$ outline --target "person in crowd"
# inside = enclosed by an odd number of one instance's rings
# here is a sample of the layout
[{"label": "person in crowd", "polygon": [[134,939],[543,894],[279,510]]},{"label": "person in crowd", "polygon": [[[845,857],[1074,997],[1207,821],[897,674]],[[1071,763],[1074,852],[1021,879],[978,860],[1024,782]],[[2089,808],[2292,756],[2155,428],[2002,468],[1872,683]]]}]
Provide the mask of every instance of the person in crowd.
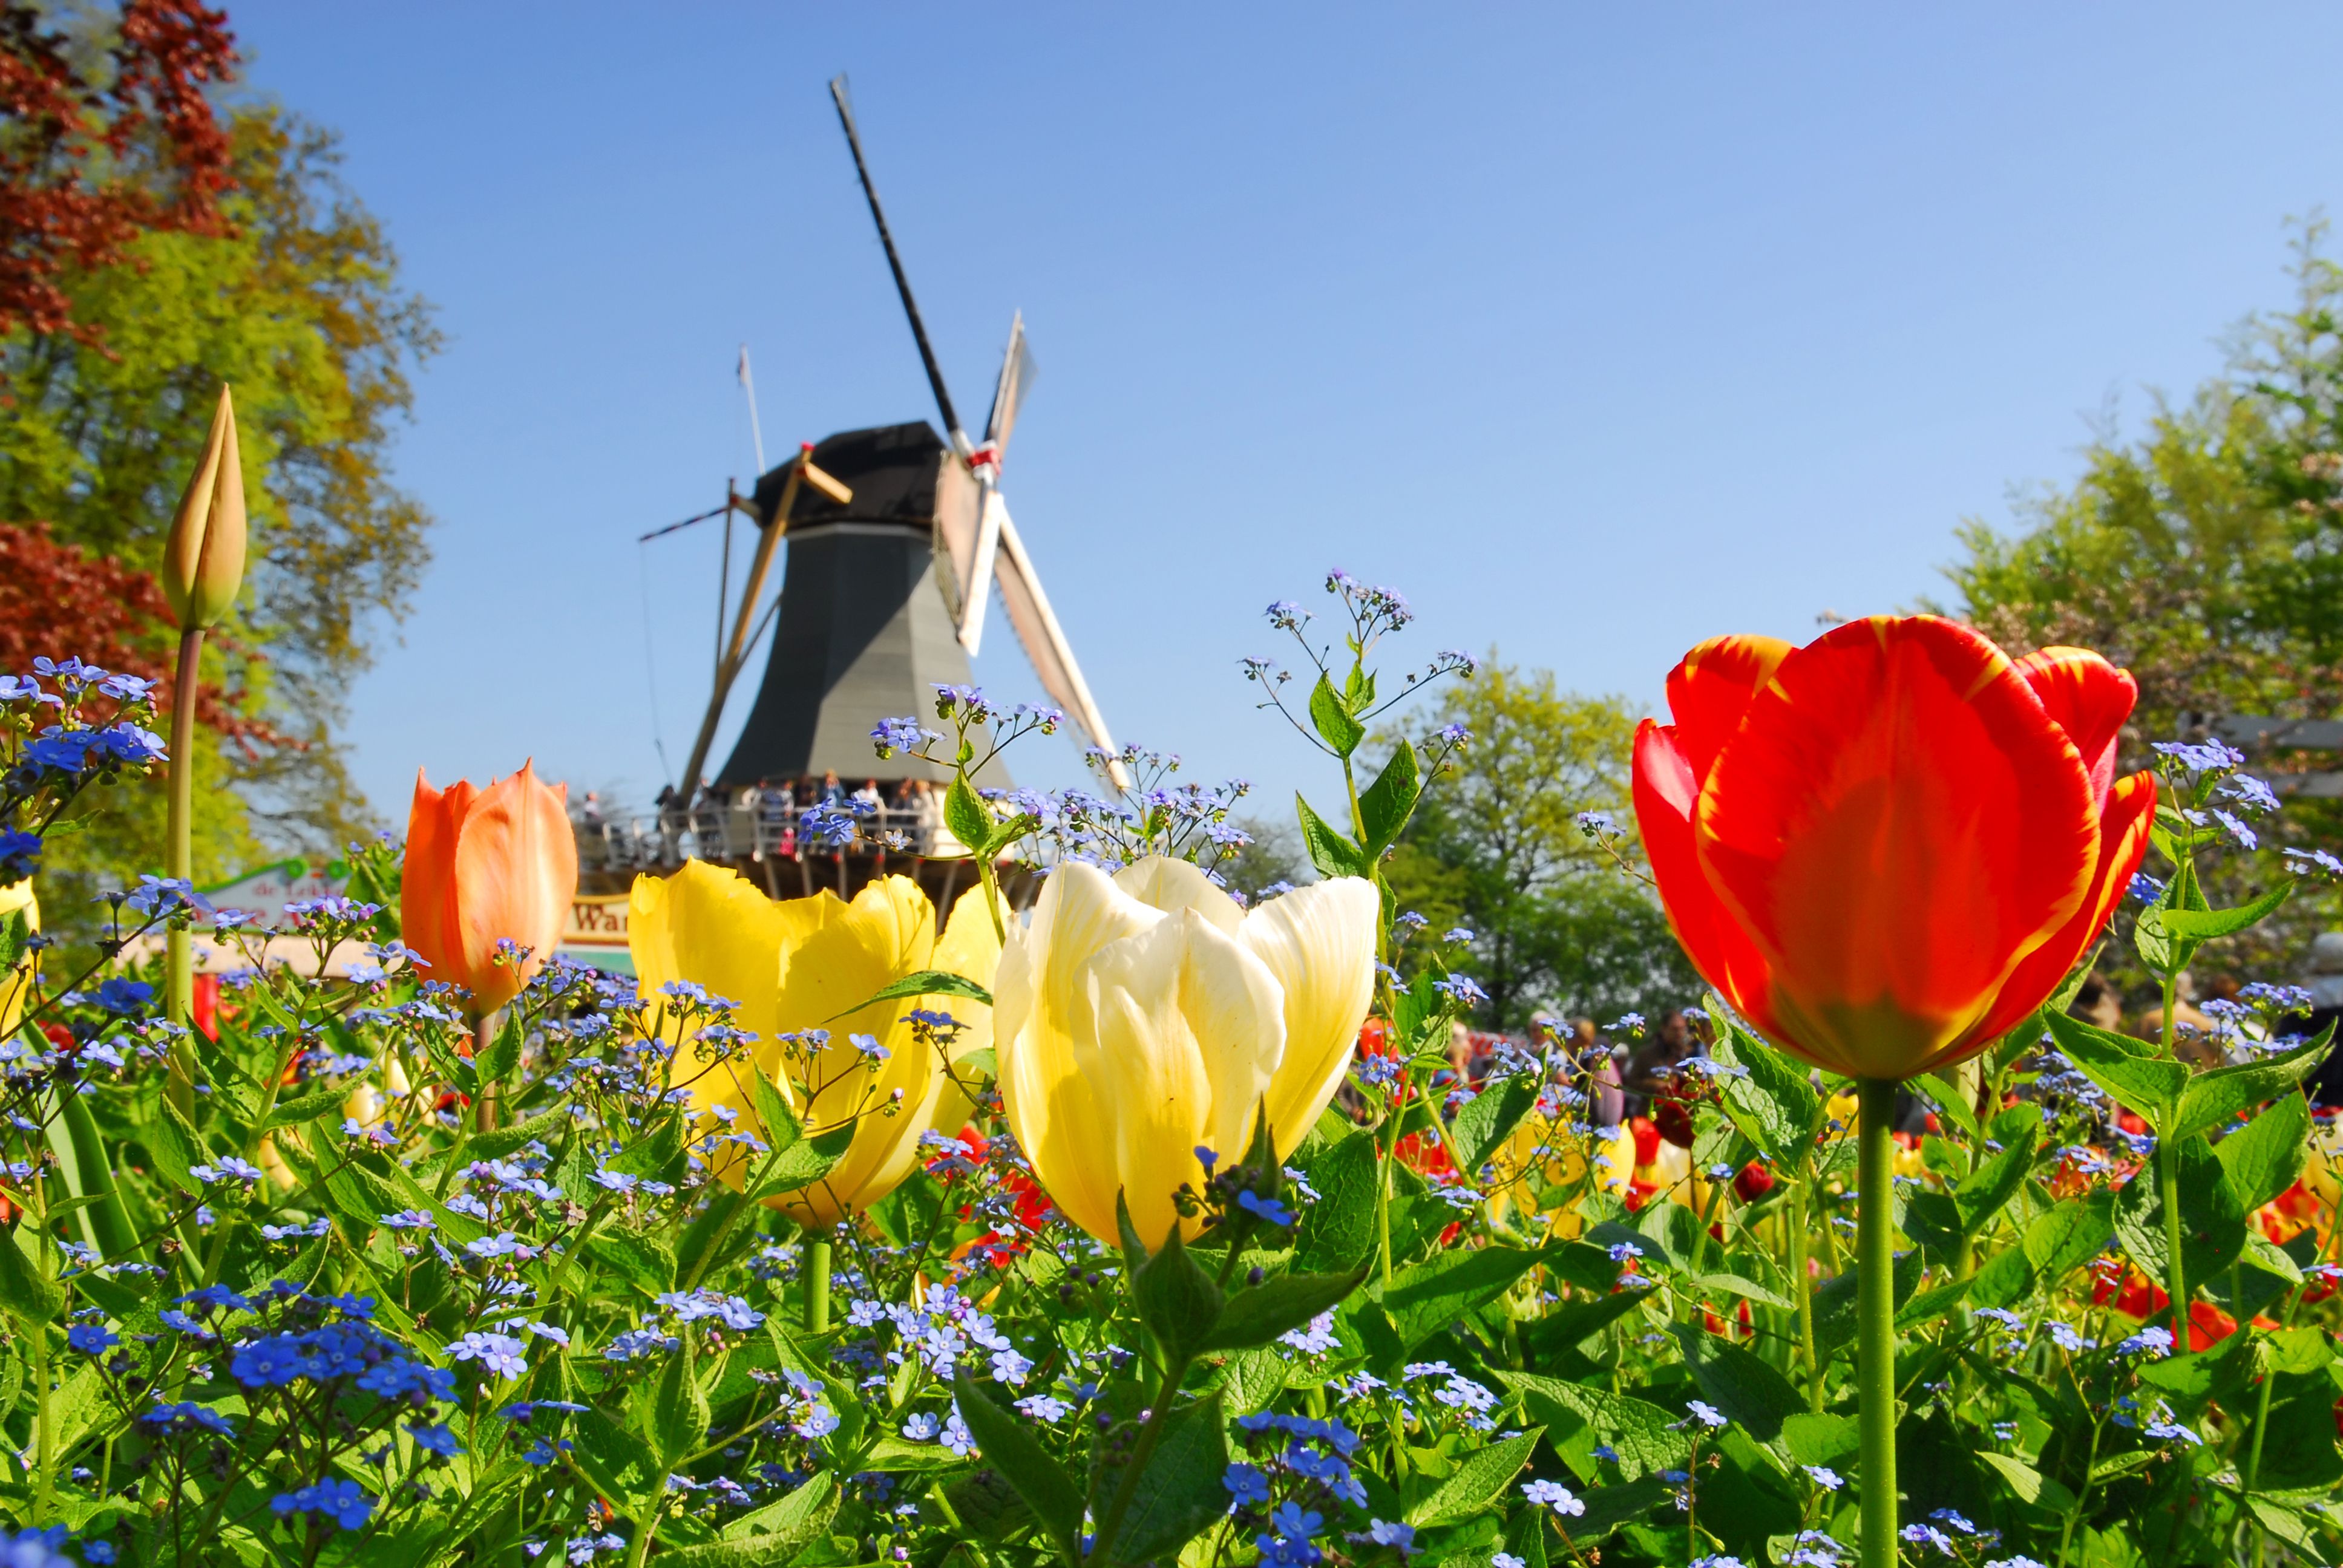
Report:
[{"label": "person in crowd", "polygon": [[1670,1010],[1653,1027],[1644,1041],[1632,1051],[1622,1077],[1629,1114],[1645,1114],[1653,1099],[1672,1096],[1676,1069],[1700,1052],[1699,1043],[1682,1010]]},{"label": "person in crowd", "polygon": [[883,808],[884,799],[876,779],[866,779],[864,785],[853,791],[849,799],[851,806],[860,813],[875,815]]},{"label": "person in crowd", "polygon": [[1601,1037],[1593,1019],[1584,1016],[1570,1020],[1556,1029],[1556,1037],[1574,1061],[1590,1070],[1592,1078],[1587,1111],[1591,1123],[1606,1129],[1621,1125],[1625,1117],[1625,1101],[1619,1068]]},{"label": "person in crowd", "polygon": [[835,769],[825,770],[817,797],[817,803],[834,807],[845,804],[848,799],[848,793],[842,785]]}]

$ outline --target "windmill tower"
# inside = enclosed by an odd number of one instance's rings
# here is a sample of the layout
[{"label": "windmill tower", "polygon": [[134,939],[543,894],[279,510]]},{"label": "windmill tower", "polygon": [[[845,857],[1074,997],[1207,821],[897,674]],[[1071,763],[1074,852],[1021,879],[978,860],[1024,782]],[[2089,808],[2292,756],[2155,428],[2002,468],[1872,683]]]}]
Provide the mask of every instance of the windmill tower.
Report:
[{"label": "windmill tower", "polygon": [[695,784],[734,678],[753,640],[764,570],[783,538],[788,547],[764,677],[733,751],[711,779],[729,789],[818,776],[941,779],[943,769],[901,756],[883,766],[875,761],[870,732],[881,719],[931,712],[936,684],[965,684],[982,638],[990,590],[997,586],[1006,615],[1045,691],[1091,745],[1111,755],[1117,750],[1001,495],[1001,468],[1034,370],[1020,315],[1013,324],[981,443],[971,441],[960,423],[875,189],[841,75],[830,87],[943,425],[941,437],[925,421],[835,434],[760,477],[751,495],[737,502],[759,529],[756,563],[685,780]]}]

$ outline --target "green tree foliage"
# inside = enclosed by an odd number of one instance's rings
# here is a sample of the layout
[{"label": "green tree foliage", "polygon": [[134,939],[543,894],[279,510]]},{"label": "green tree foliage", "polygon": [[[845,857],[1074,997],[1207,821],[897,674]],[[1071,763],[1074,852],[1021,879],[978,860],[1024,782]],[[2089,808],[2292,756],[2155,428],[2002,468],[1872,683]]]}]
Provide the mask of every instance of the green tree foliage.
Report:
[{"label": "green tree foliage", "polygon": [[1476,678],[1452,688],[1426,718],[1429,725],[1463,724],[1474,737],[1452,772],[1431,789],[1389,869],[1398,903],[1427,917],[1433,938],[1455,926],[1472,930],[1469,959],[1450,950],[1451,964],[1473,975],[1489,995],[1483,1020],[1501,1029],[1523,1029],[1537,1013],[1586,1013],[1607,1019],[1629,1009],[1652,1012],[1694,999],[1698,983],[1647,887],[1615,866],[1579,829],[1578,813],[1599,810],[1628,823],[1630,757],[1636,716],[1623,699],[1559,690],[1553,672],[1505,666],[1493,655]]},{"label": "green tree foliage", "polygon": [[[427,513],[389,482],[388,445],[412,398],[410,372],[438,346],[427,304],[400,285],[396,256],[378,223],[338,181],[333,135],[278,109],[243,107],[230,116],[235,186],[219,203],[226,226],[217,234],[154,231],[136,240],[122,263],[64,276],[75,322],[99,330],[102,347],[67,333],[15,329],[0,341],[0,519],[51,522],[59,540],[150,568],[206,431],[206,415],[222,379],[235,386],[247,471],[254,549],[246,600],[226,638],[225,683],[247,692],[281,738],[221,748],[217,769],[270,842],[288,848],[331,849],[364,824],[365,808],[348,784],[332,736],[348,680],[368,662],[370,628],[401,614],[427,561]],[[128,822],[115,834],[136,867],[159,859]]]},{"label": "green tree foliage", "polygon": [[[2310,224],[2298,237],[2293,305],[2249,318],[2237,332],[2229,365],[2181,404],[2160,399],[2144,433],[2129,442],[2106,432],[2087,449],[2083,475],[2068,488],[2042,490],[2024,501],[2016,535],[1972,519],[1959,532],[1965,555],[1947,569],[1959,598],[1953,608],[2015,652],[2056,643],[2095,648],[2134,672],[2142,696],[2126,746],[2126,768],[2145,766],[2150,743],[2192,732],[2208,715],[2253,714],[2322,719],[2343,710],[2343,269],[2321,252],[2324,224]],[[2334,847],[2343,829],[2333,803],[2296,799],[2264,831],[2262,863],[2216,871],[2213,880],[2230,893],[2278,873],[2273,847],[2291,843]],[[2298,899],[2288,918],[2264,927],[2268,960],[2335,915],[2320,900]],[[2338,766],[2331,753],[2282,753],[2253,759],[2253,769],[2283,783],[2288,773]]]}]

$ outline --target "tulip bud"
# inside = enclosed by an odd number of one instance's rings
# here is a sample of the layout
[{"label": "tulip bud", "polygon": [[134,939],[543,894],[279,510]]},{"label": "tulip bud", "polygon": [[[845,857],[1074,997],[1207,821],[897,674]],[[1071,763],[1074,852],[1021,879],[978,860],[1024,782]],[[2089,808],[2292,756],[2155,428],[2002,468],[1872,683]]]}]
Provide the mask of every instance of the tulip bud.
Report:
[{"label": "tulip bud", "polygon": [[224,383],[203,451],[181,500],[166,543],[159,577],[166,598],[181,629],[209,628],[226,616],[240,588],[246,553],[246,517],[240,457],[231,395]]}]

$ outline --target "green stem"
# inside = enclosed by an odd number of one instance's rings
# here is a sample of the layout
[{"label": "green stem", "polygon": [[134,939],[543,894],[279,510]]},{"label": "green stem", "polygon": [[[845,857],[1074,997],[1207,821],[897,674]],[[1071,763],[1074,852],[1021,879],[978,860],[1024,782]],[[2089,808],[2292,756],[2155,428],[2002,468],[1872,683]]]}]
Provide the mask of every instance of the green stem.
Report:
[{"label": "green stem", "polygon": [[1858,1341],[1858,1406],[1861,1467],[1861,1568],[1894,1568],[1897,1562],[1898,1496],[1896,1473],[1896,1345],[1894,1287],[1893,1121],[1896,1084],[1893,1080],[1859,1080]]},{"label": "green stem", "polygon": [[1172,1402],[1187,1371],[1188,1362],[1170,1354],[1167,1347],[1165,1376],[1156,1400],[1141,1432],[1114,1496],[1094,1538],[1091,1559],[1101,1563],[1111,1563],[1111,1549],[1116,1543],[1124,1516],[1167,1422]]},{"label": "green stem", "polygon": [[55,1437],[56,1425],[50,1347],[46,1323],[35,1327],[32,1335],[36,1391],[36,1486],[33,1515],[35,1524],[46,1523],[54,1505]]},{"label": "green stem", "polygon": [[[192,808],[196,690],[204,631],[200,627],[190,627],[181,633],[175,672],[169,753],[166,857],[166,877],[192,880]],[[176,1025],[191,1027],[193,983],[191,931],[174,922],[166,932],[166,1018]],[[172,1043],[166,1090],[173,1104],[192,1121],[194,1114],[194,1049],[191,1038],[182,1034]]]},{"label": "green stem", "polygon": [[1791,1271],[1794,1278],[1800,1342],[1808,1374],[1808,1407],[1813,1413],[1822,1413],[1825,1392],[1824,1368],[1817,1353],[1808,1258],[1809,1234],[1808,1191],[1811,1161],[1793,1182],[1790,1248]]},{"label": "green stem", "polygon": [[814,1238],[809,1236],[807,1243],[804,1276],[804,1317],[808,1333],[820,1333],[827,1331],[830,1318],[832,1242],[828,1237]]},{"label": "green stem", "polygon": [[[2188,1298],[2182,1251],[2184,1237],[2179,1201],[2178,1142],[2159,1131],[2157,1152],[2160,1194],[2167,1253],[2167,1287],[2173,1316],[2174,1356],[2185,1358],[2191,1353],[2188,1312]],[[2177,980],[2167,976],[2163,982],[2162,1048],[2168,1058],[2174,1053]]]}]

